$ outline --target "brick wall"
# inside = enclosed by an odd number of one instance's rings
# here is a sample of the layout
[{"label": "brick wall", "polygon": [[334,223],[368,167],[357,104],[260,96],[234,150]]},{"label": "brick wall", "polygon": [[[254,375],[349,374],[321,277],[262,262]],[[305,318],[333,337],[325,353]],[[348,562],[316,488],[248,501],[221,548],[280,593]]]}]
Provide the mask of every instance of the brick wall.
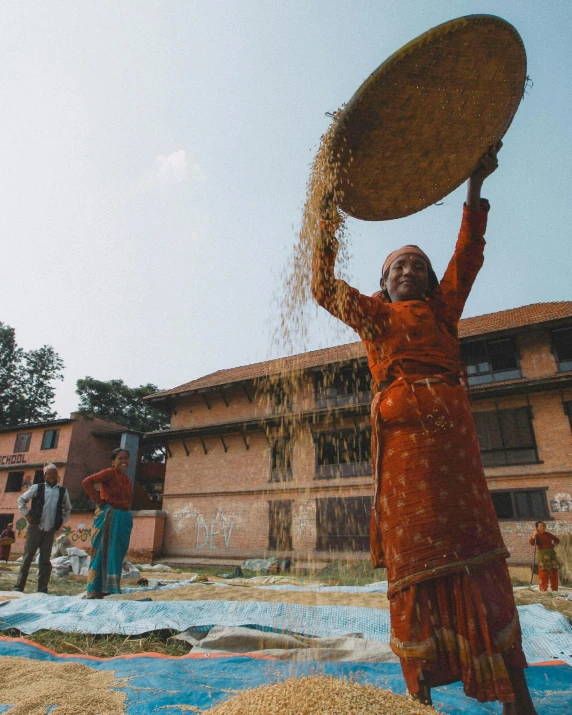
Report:
[{"label": "brick wall", "polygon": [[[516,521],[500,521],[502,535],[505,543],[510,552],[509,565],[527,565],[533,562],[534,547],[529,545],[529,540],[535,530],[534,522]],[[555,520],[547,523],[547,530],[559,537],[572,534],[572,523],[564,520]]]},{"label": "brick wall", "polygon": [[[165,535],[165,553],[171,555],[219,558],[243,558],[268,554],[269,516],[269,499],[292,499],[292,548],[301,558],[316,555],[316,498],[372,496],[371,477],[356,477],[333,480],[315,480],[316,458],[312,431],[355,425],[354,418],[334,421],[303,428],[293,439],[292,482],[270,483],[271,446],[262,431],[249,433],[247,450],[241,435],[224,435],[224,444],[217,435],[204,437],[207,455],[199,438],[186,439],[188,456],[180,440],[170,441],[172,456],[167,463],[163,506],[168,513]],[[550,516],[548,528],[559,533],[572,533],[572,438],[569,420],[563,410],[562,399],[572,400],[572,390],[554,389],[525,395],[507,396],[493,400],[478,396],[473,398],[473,411],[484,411],[531,406],[539,463],[513,466],[490,467],[485,470],[490,489],[547,488]],[[170,427],[177,429],[251,419],[269,413],[269,405],[255,398],[251,403],[241,386],[224,388],[224,397],[216,390],[208,393],[207,400],[197,394],[175,400],[176,413]],[[547,377],[555,374],[556,368],[547,330],[540,329],[518,335],[517,342],[523,376],[528,378]],[[533,528],[532,522],[502,521],[501,529],[514,563],[528,563],[531,557],[528,539]],[[293,410],[309,410],[314,406],[313,377],[310,373],[304,377],[294,400]],[[368,424],[369,417],[357,417],[357,424]],[[257,393],[248,387],[251,398]]]},{"label": "brick wall", "polygon": [[[153,511],[133,512],[134,521],[127,558],[140,562],[150,562],[162,552],[165,522],[167,515],[164,511]],[[93,519],[93,512],[76,512],[71,515],[69,520],[63,527],[62,532],[67,534],[73,546],[90,552],[91,542]],[[27,525],[25,519],[17,519],[16,520],[21,528],[15,528],[16,540],[12,547],[12,554],[17,556],[23,554]]]},{"label": "brick wall", "polygon": [[85,416],[74,412],[73,430],[62,483],[69,489],[72,504],[76,499],[86,496],[80,483],[84,478],[109,466],[111,451],[119,446],[120,437],[104,438],[92,436],[94,432],[104,432],[116,427],[113,423],[94,417]]},{"label": "brick wall", "polygon": [[[168,513],[165,535],[165,553],[170,555],[218,558],[237,558],[262,557],[268,553],[270,500],[292,500],[292,533],[293,551],[308,556],[314,552],[316,541],[315,498],[367,495],[371,492],[371,476],[328,480],[315,480],[316,462],[314,441],[310,429],[306,426],[296,435],[292,459],[292,481],[278,483],[270,482],[271,445],[261,431],[247,435],[248,450],[241,435],[225,435],[226,451],[218,436],[205,437],[206,455],[199,439],[187,440],[188,457],[181,442],[173,441],[170,447],[173,456],[167,462],[163,507]],[[337,427],[353,426],[353,421],[341,421]]]},{"label": "brick wall", "polygon": [[[22,457],[24,461],[13,465],[9,468],[0,470],[0,513],[15,513],[15,520],[20,516],[17,507],[17,498],[33,483],[36,470],[40,470],[45,462],[67,462],[74,422],[63,423],[52,427],[60,430],[58,442],[56,449],[42,450],[41,448],[44,431],[51,427],[45,426],[30,429],[24,426],[20,429],[8,432],[0,433],[0,455],[13,455],[16,437],[20,433],[32,433],[29,450],[13,456]],[[24,472],[22,488],[19,492],[5,492],[9,471]],[[58,467],[59,475],[63,474],[65,467]]]},{"label": "brick wall", "polygon": [[520,363],[523,376],[531,378],[538,377],[545,377],[554,374],[557,368],[553,353],[551,349],[549,332],[546,330],[536,330],[529,332],[520,334],[517,339],[517,345],[520,355]]}]

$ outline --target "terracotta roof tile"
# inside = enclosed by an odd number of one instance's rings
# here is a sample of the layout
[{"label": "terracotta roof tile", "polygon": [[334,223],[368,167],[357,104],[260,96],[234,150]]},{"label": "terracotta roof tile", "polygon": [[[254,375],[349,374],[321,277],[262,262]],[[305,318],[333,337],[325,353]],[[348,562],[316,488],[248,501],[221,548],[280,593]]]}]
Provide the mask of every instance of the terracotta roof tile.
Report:
[{"label": "terracotta roof tile", "polygon": [[572,317],[572,301],[557,301],[559,302],[536,303],[516,308],[464,319],[459,322],[459,335],[461,339],[481,335],[564,319]]},{"label": "terracotta roof tile", "polygon": [[[365,356],[365,350],[362,343],[358,342],[307,352],[288,357],[255,363],[244,366],[223,369],[183,384],[172,389],[159,392],[145,399],[159,399],[174,395],[231,384],[236,382],[253,380],[266,375],[309,369],[327,364],[347,361]],[[494,333],[568,318],[572,318],[572,301],[559,302],[539,303],[460,320],[459,333],[461,339]]]}]

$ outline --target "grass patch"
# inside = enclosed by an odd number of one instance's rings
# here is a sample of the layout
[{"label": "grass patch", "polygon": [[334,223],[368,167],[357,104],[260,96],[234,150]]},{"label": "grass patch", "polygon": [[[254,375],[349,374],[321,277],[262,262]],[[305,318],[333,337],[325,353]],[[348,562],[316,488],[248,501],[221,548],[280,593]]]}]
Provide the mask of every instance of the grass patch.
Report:
[{"label": "grass patch", "polygon": [[335,581],[344,586],[359,586],[374,582],[382,581],[387,579],[387,573],[386,569],[374,569],[369,560],[357,561],[351,561],[339,560],[327,565],[321,570],[316,575],[319,580],[330,581]]},{"label": "grass patch", "polygon": [[190,645],[184,641],[170,640],[178,631],[165,630],[151,632],[134,636],[125,636],[113,634],[105,635],[98,635],[73,632],[66,633],[49,630],[41,630],[29,635],[22,634],[17,628],[1,632],[6,636],[13,637],[23,637],[27,640],[48,648],[56,653],[80,655],[88,655],[105,658],[151,652],[174,656],[186,655],[190,650]]},{"label": "grass patch", "polygon": [[560,592],[554,594],[550,592],[544,593],[530,589],[523,589],[514,591],[514,596],[516,605],[526,605],[539,603],[548,610],[556,611],[563,614],[572,625],[572,601],[568,601],[564,594]]},{"label": "grass patch", "polygon": [[[86,591],[86,578],[78,576],[58,577],[52,574],[49,584],[48,590],[51,595],[65,595],[72,596]],[[12,591],[17,581],[18,569],[11,571],[0,571],[0,590],[7,591]],[[38,582],[37,571],[31,569],[26,584],[26,593],[32,593],[36,591]]]}]

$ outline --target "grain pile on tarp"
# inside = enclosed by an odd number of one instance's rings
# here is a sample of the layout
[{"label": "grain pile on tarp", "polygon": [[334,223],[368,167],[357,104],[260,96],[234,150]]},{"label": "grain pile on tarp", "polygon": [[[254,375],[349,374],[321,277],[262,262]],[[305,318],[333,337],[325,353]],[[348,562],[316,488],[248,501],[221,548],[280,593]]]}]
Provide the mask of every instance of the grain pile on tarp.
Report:
[{"label": "grain pile on tarp", "polygon": [[[183,601],[211,600],[216,601],[269,602],[298,604],[302,606],[348,606],[389,610],[389,603],[385,593],[381,592],[335,590],[327,589],[312,590],[303,588],[289,589],[258,588],[251,586],[234,585],[225,587],[220,584],[187,584],[176,587],[164,588],[152,591],[148,594],[156,601],[168,601],[172,602]],[[114,600],[136,600],[141,598],[142,590],[133,591],[117,596],[110,597]]]},{"label": "grain pile on tarp", "polygon": [[[204,712],[247,688],[253,688],[283,681],[289,678],[316,675],[317,672],[343,680],[367,684],[401,694],[406,691],[399,663],[313,663],[287,662],[247,657],[158,657],[153,654],[113,658],[88,658],[79,656],[59,655],[25,641],[0,637],[0,656],[24,656],[28,662],[27,683],[49,663],[80,663],[97,672],[111,672],[121,683],[121,688],[126,694],[125,710],[127,715],[181,715],[188,712]],[[541,715],[562,715],[569,712],[570,692],[572,688],[572,668],[564,665],[534,666],[527,669],[526,675],[534,701],[542,704]],[[465,698],[460,682],[452,685],[433,689],[433,697],[437,711],[449,715],[490,715],[501,712],[498,703],[481,703]],[[65,678],[54,676],[52,684],[53,689],[64,689],[69,686]],[[78,709],[73,715],[86,715],[85,709]],[[62,715],[62,711],[55,710],[49,715]],[[272,709],[264,715],[274,715]],[[0,713],[6,712],[0,704]],[[368,715],[375,715],[373,708]]]},{"label": "grain pile on tarp", "polygon": [[1,659],[0,676],[0,703],[12,705],[8,710],[2,710],[8,715],[47,715],[55,705],[54,715],[125,715],[126,694],[117,689],[124,684],[117,680],[112,672],[95,670],[82,664],[74,662],[45,662],[39,667],[33,667],[29,658],[4,656]]},{"label": "grain pile on tarp", "polygon": [[298,679],[292,678],[280,683],[247,690],[208,711],[212,715],[299,715],[385,715],[419,715],[435,713],[435,709],[420,705],[408,698],[371,686],[341,680],[331,677],[312,676]]}]

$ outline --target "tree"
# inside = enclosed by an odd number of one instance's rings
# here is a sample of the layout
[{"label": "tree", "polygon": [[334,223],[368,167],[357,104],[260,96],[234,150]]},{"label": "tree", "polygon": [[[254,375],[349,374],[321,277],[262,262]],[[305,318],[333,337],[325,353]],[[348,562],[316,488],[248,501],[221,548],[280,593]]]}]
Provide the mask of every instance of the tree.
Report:
[{"label": "tree", "polygon": [[21,388],[23,396],[23,404],[24,422],[32,422],[55,418],[57,413],[50,409],[55,397],[55,389],[52,381],[63,379],[62,371],[64,367],[63,361],[51,346],[42,346],[41,348],[24,353],[24,360],[21,367],[22,381]]},{"label": "tree", "polygon": [[[166,429],[169,425],[169,415],[161,409],[155,407],[145,402],[143,398],[159,391],[158,387],[150,383],[132,389],[121,380],[101,381],[88,376],[77,381],[76,392],[79,397],[79,413],[95,416],[116,422],[130,429],[142,432],[150,432]],[[162,461],[162,454],[158,453],[156,445],[144,445],[143,456],[144,461]]]},{"label": "tree", "polygon": [[0,322],[0,426],[10,426],[13,422],[19,401],[18,397],[19,375],[19,369],[22,358],[22,349],[17,347],[14,329]]},{"label": "tree", "polygon": [[51,346],[44,346],[35,350],[25,351],[17,346],[15,330],[0,321],[0,427],[53,419],[58,415],[52,408],[55,395],[54,381],[63,379],[62,371],[64,367],[63,361]]}]

